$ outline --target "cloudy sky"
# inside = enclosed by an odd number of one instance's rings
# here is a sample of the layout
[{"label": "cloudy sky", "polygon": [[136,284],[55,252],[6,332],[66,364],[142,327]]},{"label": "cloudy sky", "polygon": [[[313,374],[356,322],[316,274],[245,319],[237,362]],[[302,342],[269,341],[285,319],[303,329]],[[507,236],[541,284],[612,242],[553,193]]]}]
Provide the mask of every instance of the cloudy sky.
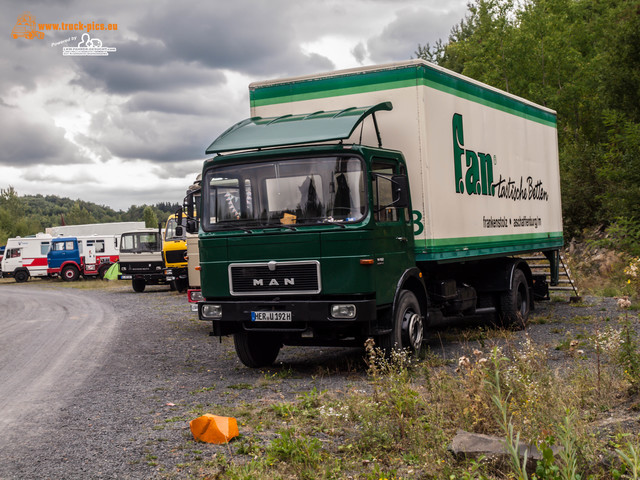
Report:
[{"label": "cloudy sky", "polygon": [[[181,201],[187,188],[201,168],[205,149],[224,129],[249,116],[248,83],[254,81],[405,60],[414,56],[417,45],[447,38],[451,28],[465,16],[467,0],[221,0],[196,2],[115,0],[98,2],[90,0],[28,1],[0,0],[3,33],[0,40],[0,189],[12,185],[19,194],[54,194],[126,210],[132,204]],[[106,56],[64,55],[64,47],[78,47],[87,24],[117,25],[117,30],[89,31],[88,41],[101,40],[102,48],[115,49]],[[58,25],[58,31],[44,29],[44,38],[13,38],[17,21],[27,9],[38,24]],[[79,29],[61,30],[63,22]]]}]

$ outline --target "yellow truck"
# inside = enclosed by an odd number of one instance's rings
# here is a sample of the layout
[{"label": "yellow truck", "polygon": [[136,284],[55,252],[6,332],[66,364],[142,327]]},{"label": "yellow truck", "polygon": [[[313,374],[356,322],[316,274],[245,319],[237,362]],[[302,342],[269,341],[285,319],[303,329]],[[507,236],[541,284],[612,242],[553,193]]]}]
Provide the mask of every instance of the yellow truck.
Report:
[{"label": "yellow truck", "polygon": [[165,264],[165,272],[166,278],[169,282],[172,290],[185,291],[188,287],[188,266],[186,257],[187,253],[187,246],[185,233],[183,228],[177,228],[181,219],[181,215],[175,214],[168,218],[165,229],[163,247],[163,257]]}]

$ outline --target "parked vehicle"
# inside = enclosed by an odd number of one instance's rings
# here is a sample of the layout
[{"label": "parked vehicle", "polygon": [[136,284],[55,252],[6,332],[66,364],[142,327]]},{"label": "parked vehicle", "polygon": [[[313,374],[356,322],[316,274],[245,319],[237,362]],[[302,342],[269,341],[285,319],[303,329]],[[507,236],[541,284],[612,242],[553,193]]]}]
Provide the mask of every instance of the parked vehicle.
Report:
[{"label": "parked vehicle", "polygon": [[202,216],[199,234],[203,302],[199,303],[199,318],[211,321],[215,336],[233,335],[237,356],[250,368],[272,364],[282,345],[361,345],[371,336],[386,351],[398,348],[420,351],[429,322],[490,315],[505,326],[526,323],[535,298],[548,298],[548,284],[519,255],[542,250],[553,270],[552,284],[558,278],[558,249],[563,245],[556,112],[419,59],[412,61],[250,84],[251,117],[226,130],[205,151],[216,156],[204,162],[202,178]]},{"label": "parked vehicle", "polygon": [[19,283],[26,282],[31,277],[48,277],[47,264],[47,255],[52,237],[50,235],[40,233],[32,236],[9,238],[5,247],[5,252],[1,262],[2,277],[14,278]]},{"label": "parked vehicle", "polygon": [[131,280],[133,290],[137,292],[144,292],[146,285],[164,285],[168,283],[165,273],[165,266],[163,258],[162,241],[162,233],[160,229],[146,228],[123,233],[120,242],[120,258],[119,262],[121,274],[119,278],[125,280]]},{"label": "parked vehicle", "polygon": [[118,237],[123,233],[137,229],[145,228],[145,222],[141,221],[136,221],[132,222],[116,222],[70,225],[56,226],[47,228],[44,232],[54,236],[79,236],[102,235],[114,235]]},{"label": "parked vehicle", "polygon": [[48,267],[47,272],[52,277],[59,276],[65,281],[77,281],[81,275],[85,277],[96,277],[103,278],[110,266],[119,260],[118,238],[114,235],[105,235],[101,236],[93,235],[94,236],[57,237],[52,239],[50,249],[47,256]]},{"label": "parked vehicle", "polygon": [[191,311],[197,312],[197,303],[202,300],[201,290],[199,254],[198,236],[197,232],[199,224],[200,214],[200,205],[201,175],[198,175],[195,182],[190,186],[184,199],[182,208],[178,216],[180,224],[190,223],[192,233],[186,233],[187,258],[188,282],[187,298],[190,305]]},{"label": "parked vehicle", "polygon": [[177,290],[183,292],[187,290],[188,286],[188,277],[187,246],[184,228],[176,228],[180,225],[179,220],[179,214],[174,214],[168,218],[165,229],[163,247],[163,256],[165,264],[165,274],[173,290]]}]

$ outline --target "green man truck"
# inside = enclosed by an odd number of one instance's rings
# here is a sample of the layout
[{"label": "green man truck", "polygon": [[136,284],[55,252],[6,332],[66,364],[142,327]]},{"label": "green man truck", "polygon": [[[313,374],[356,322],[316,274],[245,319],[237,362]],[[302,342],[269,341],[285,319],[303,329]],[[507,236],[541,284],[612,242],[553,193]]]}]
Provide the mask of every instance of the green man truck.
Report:
[{"label": "green man truck", "polygon": [[534,274],[522,255],[543,251],[552,268],[551,284],[557,281],[559,249],[563,245],[556,112],[419,59],[405,62],[250,84],[251,117],[224,131],[205,151],[216,156],[204,162],[201,187],[202,211],[199,234],[202,297],[198,317],[212,322],[214,336],[233,335],[237,355],[247,367],[263,367],[275,361],[282,345],[361,345],[370,336],[385,350],[400,348],[419,352],[429,324],[455,318],[490,316],[504,325],[525,324],[536,299],[549,298],[546,277]]}]

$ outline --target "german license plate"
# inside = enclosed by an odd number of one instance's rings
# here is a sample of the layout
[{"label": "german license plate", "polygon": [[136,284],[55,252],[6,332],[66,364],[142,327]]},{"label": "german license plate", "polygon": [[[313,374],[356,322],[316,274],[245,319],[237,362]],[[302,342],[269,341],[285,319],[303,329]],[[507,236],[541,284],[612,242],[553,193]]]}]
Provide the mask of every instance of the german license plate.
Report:
[{"label": "german license plate", "polygon": [[288,311],[284,312],[268,311],[251,311],[251,320],[255,322],[292,322],[292,312]]}]

